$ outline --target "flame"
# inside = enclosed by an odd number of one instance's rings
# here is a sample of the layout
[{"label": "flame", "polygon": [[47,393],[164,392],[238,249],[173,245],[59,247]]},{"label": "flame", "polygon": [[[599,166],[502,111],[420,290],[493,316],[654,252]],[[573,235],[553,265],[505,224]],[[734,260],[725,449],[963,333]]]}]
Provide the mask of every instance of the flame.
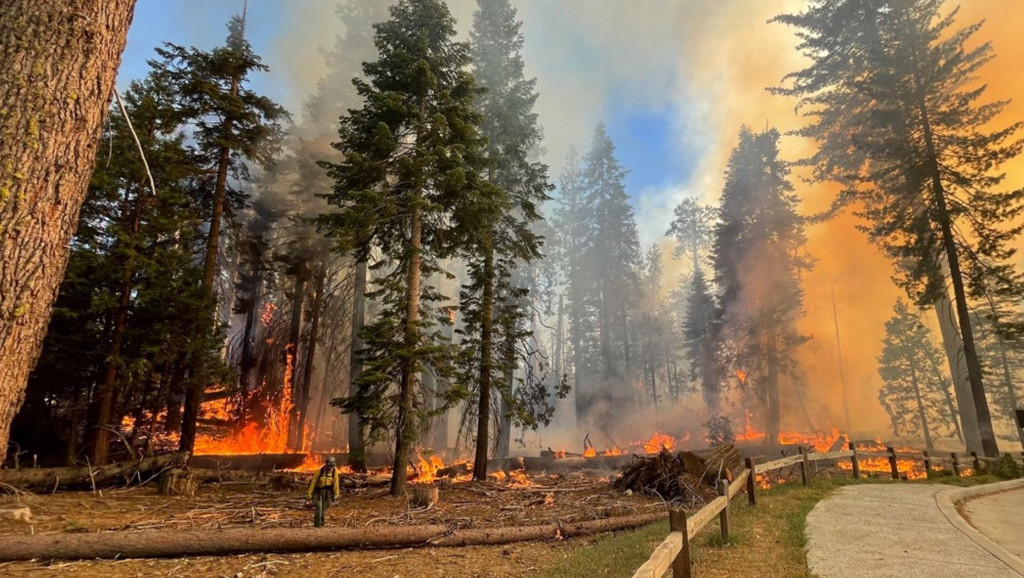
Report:
[{"label": "flame", "polygon": [[587,457],[588,458],[597,456],[597,452],[596,451],[593,447],[590,447],[585,449],[583,453],[583,457]]},{"label": "flame", "polygon": [[806,434],[795,432],[780,432],[779,438],[779,442],[784,445],[800,445],[808,447],[812,451],[822,453],[828,452],[836,445],[840,438],[849,439],[845,436],[840,434],[838,428],[832,428],[831,432],[827,433],[819,431],[812,434]]},{"label": "flame", "polygon": [[644,442],[639,442],[634,445],[642,445],[646,454],[657,454],[663,449],[671,451],[676,444],[675,438],[664,433],[656,432],[650,439]]},{"label": "flame", "polygon": [[766,432],[760,431],[753,427],[751,422],[752,420],[752,413],[749,411],[745,411],[745,420],[744,431],[735,435],[735,439],[738,441],[764,440],[766,436]]},{"label": "flame", "polygon": [[418,463],[414,468],[417,474],[416,478],[411,482],[424,484],[431,483],[437,480],[436,472],[446,466],[443,462],[437,455],[430,453],[427,460],[424,458],[420,449],[416,449]]},{"label": "flame", "polygon": [[[328,452],[324,454],[316,453],[307,453],[302,464],[295,468],[286,471],[290,472],[305,473],[318,471],[324,464],[327,453],[336,453],[334,452]],[[350,475],[354,473],[350,466],[348,464],[335,466],[339,475]]]},{"label": "flame", "polygon": [[278,308],[275,304],[271,302],[267,302],[265,305],[260,317],[261,321],[264,325],[264,326],[269,327]]},{"label": "flame", "polygon": [[747,372],[742,370],[738,369],[736,371],[736,375],[741,385],[745,385],[747,381],[748,376]]},{"label": "flame", "polygon": [[628,452],[616,446],[605,451],[602,455],[611,456],[626,455]]},{"label": "flame", "polygon": [[[294,364],[294,354],[289,350],[286,354],[284,382],[278,404],[268,409],[265,424],[250,422],[243,428],[225,437],[206,435],[198,435],[195,442],[194,454],[199,455],[221,455],[275,453],[290,453],[294,450],[289,447],[289,436],[292,408],[292,383]],[[227,399],[204,403],[202,410],[205,415],[223,415],[227,420],[235,412]],[[310,445],[309,428],[305,427],[302,436],[301,451],[308,451]]]}]

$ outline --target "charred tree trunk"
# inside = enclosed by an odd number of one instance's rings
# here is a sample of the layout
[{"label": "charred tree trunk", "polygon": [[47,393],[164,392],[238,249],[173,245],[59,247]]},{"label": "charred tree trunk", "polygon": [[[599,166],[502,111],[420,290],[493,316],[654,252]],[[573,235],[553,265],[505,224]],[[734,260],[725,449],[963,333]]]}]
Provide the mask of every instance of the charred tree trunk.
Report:
[{"label": "charred tree trunk", "polygon": [[[367,265],[365,261],[359,261],[354,269],[353,289],[352,321],[350,347],[350,364],[348,396],[355,397],[358,393],[357,381],[363,370],[361,353],[363,345],[360,335],[365,322],[365,296],[367,280]],[[365,472],[365,447],[361,419],[357,412],[348,413],[349,464],[355,472]]]},{"label": "charred tree trunk", "polygon": [[288,340],[285,347],[286,375],[292,375],[291,383],[286,383],[286,387],[291,386],[291,391],[282,392],[282,395],[290,395],[291,408],[289,422],[289,448],[296,450],[301,450],[303,433],[298,427],[301,411],[300,406],[304,393],[302,379],[296,379],[297,375],[295,369],[298,365],[299,359],[299,347],[302,329],[305,300],[306,286],[308,275],[308,262],[301,260],[292,266],[289,272],[294,277],[294,290],[291,301],[291,319]]},{"label": "charred tree trunk", "polygon": [[28,376],[36,364],[70,252],[70,243],[93,169],[100,134],[136,0],[83,0],[74,3],[6,0],[0,4],[0,66],[5,78],[0,84],[0,110],[4,110],[0,131],[0,360],[0,462],[6,457],[11,421],[23,402]]},{"label": "charred tree trunk", "polygon": [[494,266],[494,255],[492,247],[488,246],[484,248],[484,284],[481,297],[480,326],[480,369],[478,387],[477,429],[474,460],[474,480],[486,481],[489,443],[490,407],[492,394],[491,387],[493,343],[492,326],[493,322]]},{"label": "charred tree trunk", "polygon": [[[310,331],[305,354],[305,360],[300,392],[296,403],[297,411],[296,429],[299,437],[298,439],[301,445],[307,426],[307,418],[309,407],[310,392],[316,352],[319,334],[319,324],[326,279],[326,272],[322,267],[318,267],[314,282],[313,292],[310,315]],[[295,449],[303,449],[299,447]]]},{"label": "charred tree trunk", "polygon": [[417,434],[414,403],[417,383],[416,367],[417,363],[415,351],[419,346],[420,337],[418,325],[420,318],[420,301],[422,234],[422,216],[419,203],[423,194],[417,190],[414,194],[410,231],[410,255],[406,273],[407,285],[407,307],[404,323],[404,340],[405,358],[402,364],[399,394],[399,403],[396,427],[396,445],[392,481],[390,489],[391,495],[404,495],[408,475],[407,465]]},{"label": "charred tree trunk", "polygon": [[256,357],[253,350],[255,327],[255,322],[259,305],[260,280],[254,280],[250,291],[244,302],[244,311],[246,318],[244,329],[241,357],[239,367],[239,379],[238,386],[240,399],[236,419],[239,427],[244,426],[247,416],[247,410],[249,398],[249,394],[252,389],[251,382],[251,376],[252,370],[256,363]]}]

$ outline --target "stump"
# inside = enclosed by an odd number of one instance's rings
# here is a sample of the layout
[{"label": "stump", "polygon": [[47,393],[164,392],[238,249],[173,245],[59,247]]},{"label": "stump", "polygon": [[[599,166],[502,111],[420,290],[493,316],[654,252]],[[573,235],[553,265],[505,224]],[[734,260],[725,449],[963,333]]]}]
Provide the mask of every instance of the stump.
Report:
[{"label": "stump", "polygon": [[159,493],[163,495],[173,495],[194,496],[198,488],[199,484],[198,480],[194,475],[183,469],[172,469],[161,475],[159,481]]},{"label": "stump", "polygon": [[435,505],[438,501],[439,497],[439,489],[434,486],[414,486],[411,497],[411,504],[415,507],[427,507]]}]

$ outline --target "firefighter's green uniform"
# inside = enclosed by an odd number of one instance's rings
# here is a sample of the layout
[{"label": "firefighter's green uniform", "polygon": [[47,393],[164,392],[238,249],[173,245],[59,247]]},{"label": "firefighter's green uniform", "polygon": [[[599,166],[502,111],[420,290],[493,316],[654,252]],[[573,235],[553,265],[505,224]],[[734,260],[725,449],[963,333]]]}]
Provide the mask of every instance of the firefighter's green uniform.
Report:
[{"label": "firefighter's green uniform", "polygon": [[314,475],[307,492],[307,500],[311,500],[314,510],[314,526],[319,527],[324,526],[326,511],[330,502],[339,498],[340,488],[338,476],[333,457],[329,457],[326,464]]}]

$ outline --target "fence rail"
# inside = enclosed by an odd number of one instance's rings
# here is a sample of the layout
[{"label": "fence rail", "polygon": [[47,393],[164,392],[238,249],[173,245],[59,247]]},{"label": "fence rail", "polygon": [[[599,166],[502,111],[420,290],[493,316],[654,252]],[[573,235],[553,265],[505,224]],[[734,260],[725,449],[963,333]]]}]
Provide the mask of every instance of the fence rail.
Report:
[{"label": "fence rail", "polygon": [[[973,452],[964,455],[953,452],[947,457],[929,455],[929,451],[917,452],[898,452],[892,447],[887,447],[885,452],[861,451],[851,442],[848,450],[829,452],[809,452],[803,447],[798,454],[759,464],[753,458],[745,458],[745,469],[731,484],[725,480],[718,480],[718,497],[696,512],[689,515],[681,508],[669,507],[670,533],[656,548],[651,557],[633,574],[633,578],[660,578],[671,568],[673,578],[692,578],[689,541],[713,520],[719,517],[723,539],[728,539],[730,522],[729,509],[730,502],[745,486],[750,506],[757,506],[756,475],[800,464],[802,482],[806,487],[810,481],[810,463],[829,460],[850,459],[852,475],[858,480],[861,476],[860,458],[888,458],[891,476],[898,481],[901,477],[898,467],[898,459],[922,459],[926,475],[931,475],[933,463],[947,462],[952,464],[954,475],[961,476],[963,472],[961,457],[971,460],[975,471],[980,471],[982,462],[995,462],[1002,459],[980,456]],[[1020,452],[1020,459],[1024,463],[1024,452]]]}]

